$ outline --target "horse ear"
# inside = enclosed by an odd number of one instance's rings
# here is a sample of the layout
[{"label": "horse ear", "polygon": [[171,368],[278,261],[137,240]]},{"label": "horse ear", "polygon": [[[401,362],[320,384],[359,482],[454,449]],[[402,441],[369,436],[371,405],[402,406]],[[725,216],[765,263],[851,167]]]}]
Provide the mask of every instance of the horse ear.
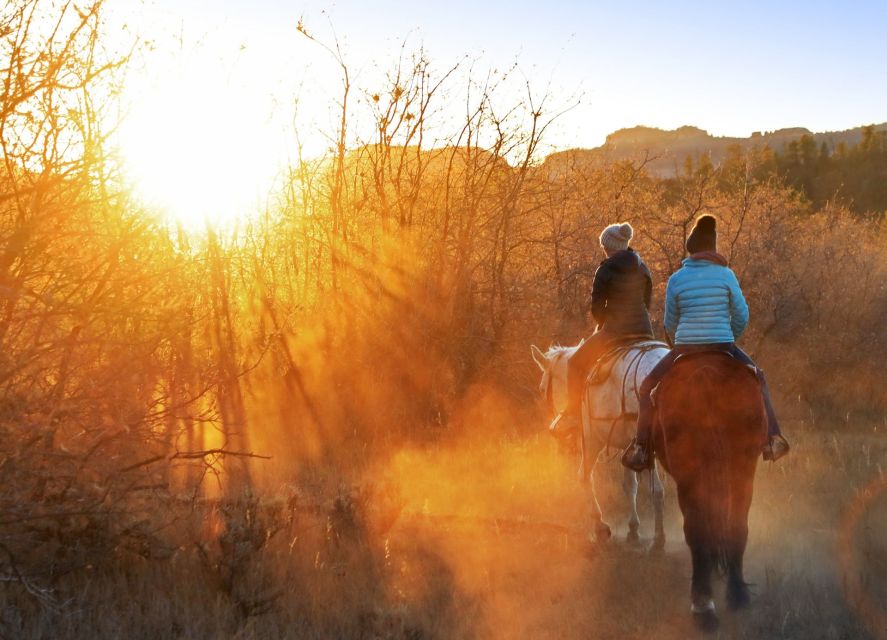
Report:
[{"label": "horse ear", "polygon": [[548,360],[543,352],[539,348],[534,345],[531,345],[531,352],[533,359],[539,367],[543,372],[547,369]]}]

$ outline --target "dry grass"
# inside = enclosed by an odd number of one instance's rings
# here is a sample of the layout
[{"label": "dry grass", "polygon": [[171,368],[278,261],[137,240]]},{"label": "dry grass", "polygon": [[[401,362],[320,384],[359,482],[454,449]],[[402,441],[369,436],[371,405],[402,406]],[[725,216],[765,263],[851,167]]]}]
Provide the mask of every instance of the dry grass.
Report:
[{"label": "dry grass", "polygon": [[[695,635],[687,612],[689,564],[672,487],[669,491],[668,549],[656,558],[621,541],[625,528],[617,462],[608,465],[601,497],[618,537],[605,548],[591,549],[581,535],[586,519],[584,498],[574,479],[573,462],[542,437],[452,443],[433,453],[405,450],[371,473],[375,484],[328,497],[304,487],[275,500],[246,501],[224,513],[205,504],[192,511],[184,509],[176,531],[182,547],[165,562],[121,558],[118,564],[71,576],[57,586],[55,611],[42,606],[15,585],[5,585],[0,600],[3,638],[392,638],[683,638]],[[838,537],[846,508],[872,480],[880,479],[887,455],[887,441],[879,430],[816,431],[789,424],[797,450],[784,463],[759,469],[752,515],[747,577],[755,583],[756,601],[748,612],[724,615],[720,638],[884,638],[883,619],[863,621],[866,602],[882,603],[887,592],[887,553],[881,533],[887,521],[887,496],[872,494],[848,531],[851,548],[839,562]],[[650,533],[649,493],[642,490],[642,532]]]}]

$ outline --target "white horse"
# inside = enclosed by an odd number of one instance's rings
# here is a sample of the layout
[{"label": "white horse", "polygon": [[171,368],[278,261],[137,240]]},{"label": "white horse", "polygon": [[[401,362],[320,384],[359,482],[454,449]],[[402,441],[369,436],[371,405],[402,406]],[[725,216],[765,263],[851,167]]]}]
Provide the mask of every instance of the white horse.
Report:
[{"label": "white horse", "polygon": [[[592,523],[592,541],[608,540],[612,530],[604,520],[594,489],[594,473],[598,460],[607,454],[612,446],[617,453],[627,446],[635,431],[638,408],[638,391],[643,380],[669,350],[663,342],[647,341],[620,350],[615,360],[599,362],[592,370],[586,382],[581,413],[582,432],[581,445],[582,454],[579,472],[580,481],[589,488]],[[531,347],[533,358],[544,374],[539,388],[555,413],[561,412],[567,407],[567,362],[582,344],[572,347],[551,347],[545,354],[535,346]],[[655,531],[652,549],[657,550],[664,548],[665,538],[663,525],[664,489],[656,466],[648,473],[652,488],[655,519]],[[640,474],[624,468],[623,489],[629,501],[630,511],[627,540],[632,543],[639,543],[638,531],[640,522],[637,510],[637,493]]]}]

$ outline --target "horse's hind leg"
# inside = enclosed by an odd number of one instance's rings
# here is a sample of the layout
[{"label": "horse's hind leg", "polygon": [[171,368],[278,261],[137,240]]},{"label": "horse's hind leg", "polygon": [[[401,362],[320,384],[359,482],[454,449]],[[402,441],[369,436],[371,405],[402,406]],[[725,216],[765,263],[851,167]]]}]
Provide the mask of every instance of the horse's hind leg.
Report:
[{"label": "horse's hind leg", "polygon": [[731,541],[726,551],[727,573],[727,603],[730,609],[739,609],[750,605],[751,598],[748,584],[744,581],[743,568],[743,559],[747,537],[747,526],[742,532],[734,530],[731,534],[739,537]]},{"label": "horse's hind leg", "polygon": [[691,604],[691,612],[698,627],[704,631],[714,631],[719,625],[715,605],[712,598],[711,577],[713,566],[713,558],[710,550],[706,545],[690,544],[692,561]]},{"label": "horse's hind leg", "polygon": [[611,533],[610,527],[604,522],[601,508],[596,496],[595,481],[594,475],[601,447],[597,442],[592,431],[588,413],[587,403],[583,401],[582,414],[582,428],[581,449],[582,453],[580,469],[580,478],[582,483],[586,485],[591,521],[591,531],[589,538],[592,543],[605,542],[610,539]]},{"label": "horse's hind leg", "polygon": [[691,611],[698,626],[705,631],[711,631],[718,627],[718,622],[712,597],[711,575],[714,567],[714,554],[705,518],[705,512],[686,498],[680,501],[684,518],[684,528],[685,538],[691,552],[692,566],[691,593]]},{"label": "horse's hind leg", "polygon": [[637,507],[638,477],[637,473],[627,468],[623,467],[623,490],[628,501],[630,511],[628,525],[627,542],[632,543],[637,543],[641,540],[638,532],[640,522]]},{"label": "horse's hind leg", "polygon": [[732,496],[730,508],[731,520],[728,525],[727,536],[725,543],[727,578],[727,604],[732,609],[742,608],[750,604],[751,599],[748,584],[744,581],[743,568],[743,559],[748,537],[748,530],[747,519],[751,501],[752,488],[750,484],[742,489],[737,489]]},{"label": "horse's hind leg", "polygon": [[594,457],[590,457],[591,463],[588,478],[589,505],[592,522],[592,529],[591,538],[592,542],[606,542],[611,536],[611,530],[608,524],[604,522],[600,505],[596,496],[594,472],[596,468],[597,452]]},{"label": "horse's hind leg", "polygon": [[708,544],[704,533],[696,534],[694,525],[688,526],[685,514],[685,536],[691,552],[692,564],[691,594],[694,604],[698,604],[704,599],[711,599],[712,594],[711,577],[713,566],[713,556],[712,551]]},{"label": "horse's hind leg", "polygon": [[658,465],[653,467],[650,471],[652,486],[652,499],[654,511],[655,527],[654,539],[651,547],[651,551],[659,551],[664,549],[665,543],[664,520],[664,487],[658,469]]}]

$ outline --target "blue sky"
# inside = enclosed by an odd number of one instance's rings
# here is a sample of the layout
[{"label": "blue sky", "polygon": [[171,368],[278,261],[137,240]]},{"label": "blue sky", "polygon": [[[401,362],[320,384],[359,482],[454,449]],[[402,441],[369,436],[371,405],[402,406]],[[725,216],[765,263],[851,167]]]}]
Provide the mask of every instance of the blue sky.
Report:
[{"label": "blue sky", "polygon": [[[887,120],[887,0],[853,3],[693,2],[488,2],[459,0],[437,3],[394,0],[320,2],[315,0],[108,0],[122,48],[136,34],[157,44],[140,54],[126,84],[130,113],[121,130],[121,147],[130,172],[148,195],[188,212],[200,206],[237,211],[266,191],[269,179],[295,158],[296,134],[306,157],[320,156],[329,148],[337,123],[336,101],[340,88],[339,71],[329,54],[297,33],[298,20],[327,44],[338,38],[355,84],[351,105],[356,107],[349,133],[351,146],[372,139],[374,129],[367,117],[367,96],[379,91],[405,40],[407,52],[423,47],[439,72],[462,60],[481,78],[490,70],[520,66],[497,96],[504,107],[524,99],[524,77],[539,95],[548,91],[553,108],[580,102],[547,131],[538,155],[565,148],[598,146],[615,130],[640,124],[669,129],[690,124],[717,135],[740,136],[787,127],[806,127],[814,131],[838,130]],[[439,113],[438,144],[459,129],[465,80],[450,82]],[[181,150],[172,160],[167,151],[171,146]]]},{"label": "blue sky", "polygon": [[586,146],[599,144],[612,129],[640,124],[670,128],[691,123],[721,135],[742,135],[789,126],[805,126],[814,130],[831,130],[887,120],[887,1],[853,2],[601,2],[468,2],[461,0],[433,3],[394,0],[321,2],[284,0],[201,2],[188,0],[172,3],[195,25],[223,19],[243,27],[245,40],[256,39],[265,31],[285,33],[301,15],[310,27],[323,33],[331,22],[355,65],[393,55],[405,37],[411,46],[422,44],[441,67],[467,53],[492,66],[505,66],[516,59],[527,76],[541,87],[550,81],[557,92],[581,91],[583,104],[568,116],[558,135]]}]

